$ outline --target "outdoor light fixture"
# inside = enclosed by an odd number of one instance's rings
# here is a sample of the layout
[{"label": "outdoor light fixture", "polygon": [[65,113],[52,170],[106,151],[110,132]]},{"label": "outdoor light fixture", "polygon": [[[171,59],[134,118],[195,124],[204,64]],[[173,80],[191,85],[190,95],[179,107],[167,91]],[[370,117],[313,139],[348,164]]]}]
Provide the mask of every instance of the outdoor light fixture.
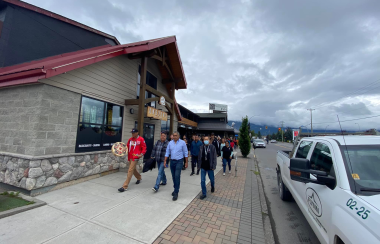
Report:
[{"label": "outdoor light fixture", "polygon": [[134,109],[132,107],[130,110],[130,114],[133,114],[134,113]]}]

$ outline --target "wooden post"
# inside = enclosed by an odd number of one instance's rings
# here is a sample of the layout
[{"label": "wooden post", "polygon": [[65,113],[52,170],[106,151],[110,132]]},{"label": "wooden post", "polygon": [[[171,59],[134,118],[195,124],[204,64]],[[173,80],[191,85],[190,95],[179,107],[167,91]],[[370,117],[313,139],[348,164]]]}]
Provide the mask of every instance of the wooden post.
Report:
[{"label": "wooden post", "polygon": [[174,122],[175,106],[174,102],[175,100],[175,84],[176,83],[172,82],[171,89],[171,93],[169,94],[170,98],[174,101],[173,102],[171,105],[172,112],[170,116],[170,135],[173,134],[174,130]]},{"label": "wooden post", "polygon": [[138,125],[139,135],[141,136],[143,135],[144,115],[145,101],[144,103],[145,97],[146,75],[147,69],[147,56],[146,58],[145,56],[141,58],[141,62],[140,79],[140,91],[139,95],[138,120]]}]

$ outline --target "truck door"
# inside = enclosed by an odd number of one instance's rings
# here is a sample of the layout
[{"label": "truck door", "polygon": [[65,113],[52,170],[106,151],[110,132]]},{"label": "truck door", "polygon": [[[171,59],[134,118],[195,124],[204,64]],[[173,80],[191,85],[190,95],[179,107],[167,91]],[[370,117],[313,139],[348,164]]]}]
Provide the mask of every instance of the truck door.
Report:
[{"label": "truck door", "polygon": [[[336,190],[340,189],[337,187],[331,189],[326,186],[312,183],[307,183],[304,190],[303,195],[304,206],[308,208],[307,212],[316,225],[320,235],[328,244],[328,232],[332,230],[329,226],[331,222],[332,211],[331,211],[336,203]],[[336,173],[336,167],[333,162],[333,154],[332,146],[327,142],[317,142],[313,149],[312,153],[309,154],[309,158],[312,169],[324,171],[330,175],[336,178],[335,171]],[[313,175],[310,175],[310,178],[315,179],[317,178]]]}]

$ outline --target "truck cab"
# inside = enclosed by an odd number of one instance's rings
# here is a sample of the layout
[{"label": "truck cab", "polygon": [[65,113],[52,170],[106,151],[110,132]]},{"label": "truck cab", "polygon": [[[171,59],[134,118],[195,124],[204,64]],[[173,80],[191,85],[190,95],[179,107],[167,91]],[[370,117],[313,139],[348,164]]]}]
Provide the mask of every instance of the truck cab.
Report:
[{"label": "truck cab", "polygon": [[290,200],[292,196],[299,206],[321,243],[380,243],[380,185],[380,137],[374,136],[331,136],[329,137],[314,137],[302,139],[289,154],[281,151],[277,152],[277,172],[280,196],[284,200]]}]

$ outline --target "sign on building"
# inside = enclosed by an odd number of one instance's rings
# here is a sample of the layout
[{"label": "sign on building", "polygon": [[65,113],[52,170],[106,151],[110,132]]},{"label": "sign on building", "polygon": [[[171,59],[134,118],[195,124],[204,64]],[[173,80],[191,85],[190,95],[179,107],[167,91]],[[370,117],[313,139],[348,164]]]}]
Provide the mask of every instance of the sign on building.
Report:
[{"label": "sign on building", "polygon": [[223,111],[227,112],[228,106],[226,105],[221,104],[209,103],[209,110],[219,111]]},{"label": "sign on building", "polygon": [[149,117],[161,120],[167,121],[168,116],[167,113],[162,111],[149,106],[147,108],[147,117]]}]

